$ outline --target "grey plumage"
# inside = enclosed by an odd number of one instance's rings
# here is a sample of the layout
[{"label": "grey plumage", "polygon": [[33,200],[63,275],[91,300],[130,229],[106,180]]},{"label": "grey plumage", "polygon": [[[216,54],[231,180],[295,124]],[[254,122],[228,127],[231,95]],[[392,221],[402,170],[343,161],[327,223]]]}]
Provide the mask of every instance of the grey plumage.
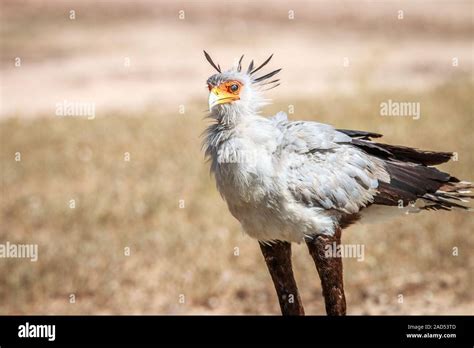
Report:
[{"label": "grey plumage", "polygon": [[[374,206],[392,206],[399,211],[418,210],[465,208],[461,203],[472,198],[467,192],[472,188],[472,184],[463,182],[431,166],[451,159],[451,153],[424,151],[411,148],[373,142],[370,138],[380,138],[380,134],[370,132],[336,129],[329,125],[306,121],[289,121],[283,111],[271,118],[260,117],[261,107],[267,103],[257,87],[282,70],[278,69],[256,78],[252,75],[269,62],[271,56],[262,65],[253,70],[249,68],[246,73],[240,72],[241,60],[236,68],[211,76],[207,82],[212,86],[219,86],[227,81],[239,81],[243,86],[237,99],[211,107],[210,116],[214,123],[206,130],[204,144],[206,155],[211,160],[211,171],[215,176],[218,189],[226,201],[230,211],[241,223],[244,229],[249,235],[262,241],[279,240],[298,242],[318,234],[333,235],[338,228],[344,227],[362,217]],[[409,207],[416,202],[417,208]],[[273,79],[268,85],[279,81]]]}]

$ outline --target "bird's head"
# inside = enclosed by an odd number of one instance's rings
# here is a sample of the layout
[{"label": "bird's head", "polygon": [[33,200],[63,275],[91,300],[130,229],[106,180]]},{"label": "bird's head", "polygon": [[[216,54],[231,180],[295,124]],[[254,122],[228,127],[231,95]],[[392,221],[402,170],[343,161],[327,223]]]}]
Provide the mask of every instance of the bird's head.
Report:
[{"label": "bird's head", "polygon": [[253,113],[257,113],[262,105],[267,104],[261,92],[278,86],[279,79],[272,79],[281,69],[275,70],[269,73],[257,77],[255,73],[264,67],[271,59],[272,55],[264,62],[256,68],[252,60],[247,69],[243,70],[242,65],[243,55],[236,65],[227,71],[222,71],[220,65],[214,63],[208,53],[204,51],[204,55],[213,68],[219,72],[208,78],[207,83],[207,87],[209,90],[209,111],[218,118],[221,115]]}]

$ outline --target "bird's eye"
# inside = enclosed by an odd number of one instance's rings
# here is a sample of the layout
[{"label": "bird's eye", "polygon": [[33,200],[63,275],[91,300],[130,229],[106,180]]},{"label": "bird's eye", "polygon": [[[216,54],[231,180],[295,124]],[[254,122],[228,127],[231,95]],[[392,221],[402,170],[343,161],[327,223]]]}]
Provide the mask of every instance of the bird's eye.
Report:
[{"label": "bird's eye", "polygon": [[230,90],[233,92],[234,92],[238,91],[239,87],[237,84],[233,84],[230,86]]},{"label": "bird's eye", "polygon": [[207,86],[210,92],[212,89],[212,85],[208,83]]}]

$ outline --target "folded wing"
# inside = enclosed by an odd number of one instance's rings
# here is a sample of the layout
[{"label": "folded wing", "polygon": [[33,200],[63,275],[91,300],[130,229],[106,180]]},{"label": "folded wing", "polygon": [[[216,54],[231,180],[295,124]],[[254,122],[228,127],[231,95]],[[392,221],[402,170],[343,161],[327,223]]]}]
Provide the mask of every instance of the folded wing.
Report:
[{"label": "folded wing", "polygon": [[372,142],[369,138],[379,138],[381,134],[351,130],[337,130],[328,125],[312,122],[289,122],[281,116],[277,123],[283,133],[283,137],[279,152],[289,191],[295,201],[310,207],[321,207],[327,210],[336,210],[351,215],[372,204],[399,206],[400,204],[407,205],[421,199],[423,209],[446,209],[457,208],[468,209],[462,203],[471,198],[469,190],[473,187],[471,183],[461,182],[456,178],[431,166],[449,161],[453,153],[445,152],[424,151],[407,147]]}]

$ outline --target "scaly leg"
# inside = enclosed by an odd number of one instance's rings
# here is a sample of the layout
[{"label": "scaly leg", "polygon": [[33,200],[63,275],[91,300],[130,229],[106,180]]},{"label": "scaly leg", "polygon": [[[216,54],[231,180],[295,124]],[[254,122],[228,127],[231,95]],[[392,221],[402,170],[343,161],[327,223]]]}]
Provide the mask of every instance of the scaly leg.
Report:
[{"label": "scaly leg", "polygon": [[261,250],[270,273],[276,290],[280,305],[281,311],[283,315],[304,315],[304,310],[298,291],[296,283],[294,278],[291,261],[291,244],[288,242],[283,242],[279,241],[270,244],[266,244],[259,242]]},{"label": "scaly leg", "polygon": [[338,255],[326,255],[327,248],[333,249],[334,242],[338,247],[341,242],[341,230],[338,228],[334,236],[320,235],[315,236],[313,239],[306,242],[310,253],[314,261],[321,280],[322,290],[325,301],[326,313],[333,316],[346,314],[346,304],[343,285],[343,267],[341,257],[335,257]]}]

